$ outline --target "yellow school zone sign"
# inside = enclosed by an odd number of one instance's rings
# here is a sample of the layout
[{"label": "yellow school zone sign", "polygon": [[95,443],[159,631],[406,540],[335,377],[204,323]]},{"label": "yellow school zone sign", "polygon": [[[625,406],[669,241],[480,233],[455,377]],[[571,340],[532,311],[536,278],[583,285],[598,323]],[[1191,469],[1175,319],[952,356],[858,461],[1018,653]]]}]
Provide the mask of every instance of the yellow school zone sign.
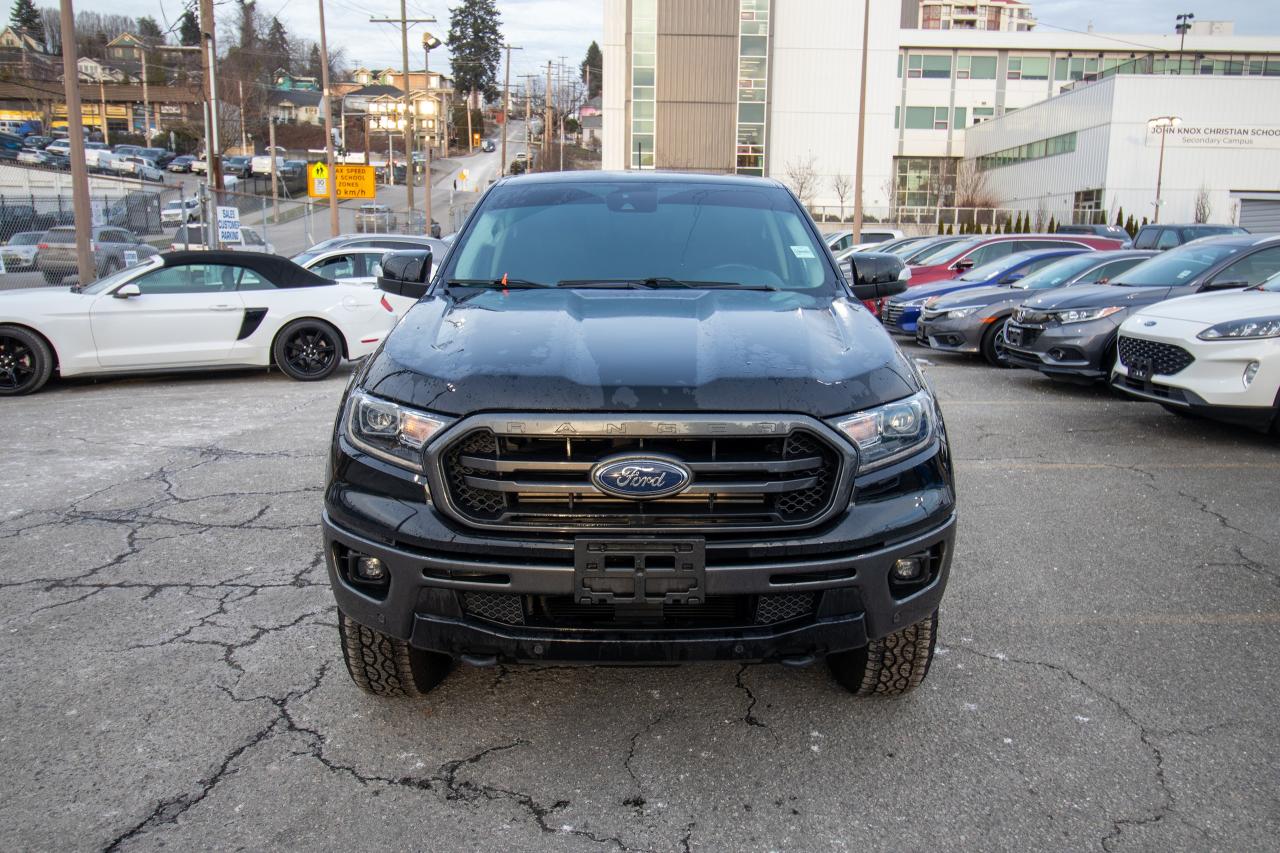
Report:
[{"label": "yellow school zone sign", "polygon": [[[376,180],[373,166],[358,164],[335,164],[334,176],[337,199],[374,199],[376,195]],[[314,198],[329,197],[329,169],[323,161],[309,164],[307,172],[307,187],[309,196]]]}]

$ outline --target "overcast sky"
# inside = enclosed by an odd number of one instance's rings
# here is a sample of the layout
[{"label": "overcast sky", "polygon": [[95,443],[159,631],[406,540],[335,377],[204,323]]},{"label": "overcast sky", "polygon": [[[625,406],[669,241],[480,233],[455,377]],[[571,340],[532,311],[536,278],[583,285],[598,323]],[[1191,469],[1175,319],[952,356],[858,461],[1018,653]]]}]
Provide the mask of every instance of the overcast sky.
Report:
[{"label": "overcast sky", "polygon": [[[1171,32],[1177,12],[1192,11],[1201,19],[1234,19],[1238,35],[1278,35],[1280,30],[1277,0],[1216,0],[1212,4],[1192,0],[1033,0],[1033,11],[1045,29],[1086,30],[1091,23],[1100,32],[1151,33]],[[525,48],[512,54],[512,79],[562,57],[575,66],[580,62],[590,41],[602,39],[602,0],[499,0],[504,34],[511,43]],[[348,63],[373,67],[400,66],[401,59],[399,29],[389,24],[369,24],[369,16],[390,17],[400,12],[396,0],[325,0],[330,45],[345,47]],[[316,0],[258,0],[259,11],[268,18],[278,14],[290,33],[317,40]],[[183,0],[77,0],[76,9],[141,16],[150,14],[160,20],[174,21],[181,11]],[[442,37],[447,32],[449,3],[435,0],[408,0],[409,17],[438,17],[438,24],[418,25],[410,32],[411,65],[421,67],[421,31],[428,30]],[[233,25],[236,14],[234,0],[219,0],[216,10],[220,30]],[[448,61],[443,48],[432,54],[432,63]],[[37,0],[37,5],[52,5],[48,0]]]}]

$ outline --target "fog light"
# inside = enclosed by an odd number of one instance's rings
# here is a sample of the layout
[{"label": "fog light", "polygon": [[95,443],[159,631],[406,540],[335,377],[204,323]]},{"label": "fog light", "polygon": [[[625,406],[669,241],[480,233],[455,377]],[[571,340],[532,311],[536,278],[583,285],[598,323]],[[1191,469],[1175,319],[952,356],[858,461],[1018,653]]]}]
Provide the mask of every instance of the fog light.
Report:
[{"label": "fog light", "polygon": [[360,556],[355,561],[355,575],[360,580],[377,582],[385,579],[387,573],[385,564],[378,557]]},{"label": "fog light", "polygon": [[1251,361],[1246,367],[1243,376],[1243,381],[1245,388],[1249,387],[1254,378],[1255,378],[1260,366],[1259,361]]},{"label": "fog light", "polygon": [[923,570],[923,564],[921,559],[917,557],[910,557],[896,560],[892,568],[892,575],[895,580],[902,581],[910,581],[918,579],[921,575]]}]

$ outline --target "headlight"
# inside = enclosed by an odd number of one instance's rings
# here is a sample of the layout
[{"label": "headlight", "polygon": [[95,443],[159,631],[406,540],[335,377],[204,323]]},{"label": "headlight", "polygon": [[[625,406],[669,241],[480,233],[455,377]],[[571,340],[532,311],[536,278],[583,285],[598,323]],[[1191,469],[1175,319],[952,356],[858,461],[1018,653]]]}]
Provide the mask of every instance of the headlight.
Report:
[{"label": "headlight", "polygon": [[1280,337],[1280,316],[1271,316],[1229,321],[1212,326],[1197,335],[1198,339],[1207,340],[1236,339],[1258,339]]},{"label": "headlight", "polygon": [[443,429],[447,422],[437,417],[358,392],[352,392],[348,404],[347,435],[353,444],[370,454],[401,467],[420,473],[423,469],[423,449],[431,437]]},{"label": "headlight", "polygon": [[840,419],[834,425],[858,447],[860,460],[859,473],[884,466],[921,448],[930,440],[933,434],[932,424],[933,406],[930,391],[924,390],[910,397]]},{"label": "headlight", "polygon": [[946,311],[946,319],[960,319],[971,315],[977,311],[978,307],[969,307]]},{"label": "headlight", "polygon": [[1060,323],[1071,323],[1089,321],[1104,318],[1126,309],[1122,306],[1110,306],[1101,308],[1085,309],[1076,309],[1054,312],[1051,316]]}]

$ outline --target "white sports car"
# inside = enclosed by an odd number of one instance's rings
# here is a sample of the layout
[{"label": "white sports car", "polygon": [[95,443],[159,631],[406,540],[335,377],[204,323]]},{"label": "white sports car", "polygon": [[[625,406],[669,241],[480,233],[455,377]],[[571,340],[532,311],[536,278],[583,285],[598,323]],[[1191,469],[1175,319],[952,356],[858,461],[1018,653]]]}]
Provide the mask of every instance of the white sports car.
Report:
[{"label": "white sports car", "polygon": [[1159,403],[1172,412],[1200,415],[1261,430],[1280,430],[1280,274],[1245,290],[1206,293],[1160,302],[1132,314],[1120,327],[1113,386],[1133,396]]},{"label": "white sports car", "polygon": [[294,379],[305,381],[327,378],[344,359],[357,359],[374,352],[398,320],[374,288],[328,281],[279,256],[241,252],[183,251],[162,254],[96,281],[81,290],[44,288],[0,292],[0,395],[28,394],[42,388],[55,370],[62,376],[274,365]]}]

